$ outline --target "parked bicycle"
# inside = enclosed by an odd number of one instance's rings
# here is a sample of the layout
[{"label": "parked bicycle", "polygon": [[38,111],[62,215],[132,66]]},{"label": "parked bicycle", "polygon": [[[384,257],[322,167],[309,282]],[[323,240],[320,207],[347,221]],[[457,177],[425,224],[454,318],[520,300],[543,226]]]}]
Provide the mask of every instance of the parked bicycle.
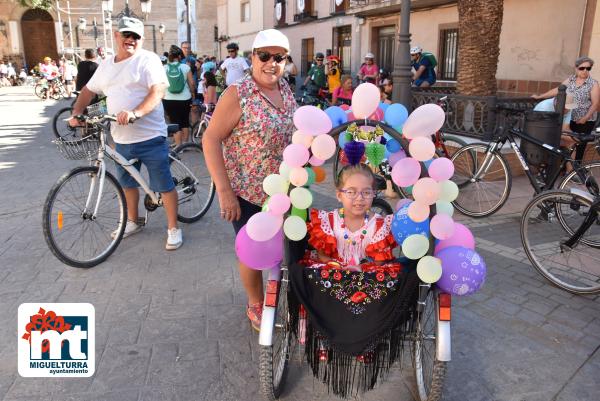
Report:
[{"label": "parked bicycle", "polygon": [[58,77],[57,78],[49,82],[45,79],[40,79],[34,88],[34,93],[41,99],[46,99],[46,93],[49,92],[49,97],[55,100],[59,100],[62,98],[67,96],[67,92],[65,87]]},{"label": "parked bicycle", "polygon": [[[541,141],[516,127],[521,111],[507,108],[497,107],[505,122],[497,128],[499,134],[496,140],[488,144],[476,143],[465,146],[456,152],[452,157],[455,167],[455,173],[452,179],[462,189],[453,204],[461,213],[473,217],[483,217],[491,215],[500,209],[509,197],[512,184],[512,175],[510,166],[502,153],[503,147],[508,141],[536,194],[554,187],[563,172],[570,166],[570,170],[558,185],[558,189],[575,188],[585,189],[594,195],[598,195],[598,184],[594,178],[594,171],[600,172],[600,163],[597,162],[585,165],[571,157],[572,149],[579,144],[598,140],[595,134],[584,136],[572,136],[578,142],[570,149],[564,150]],[[516,137],[533,144],[561,162],[556,169],[552,163],[535,166],[524,156],[516,142]],[[531,170],[535,168],[535,175]]]},{"label": "parked bicycle", "polygon": [[316,94],[309,91],[308,89],[304,88],[301,96],[296,96],[296,101],[299,106],[308,105],[315,106],[323,110],[329,107],[329,103],[326,97],[320,91]]},{"label": "parked bicycle", "polygon": [[191,130],[190,138],[192,142],[201,145],[203,135],[207,128],[210,122],[212,117],[212,113],[214,109],[214,105],[210,104],[208,107],[204,106],[203,107],[202,115],[200,119],[192,125]]},{"label": "parked bicycle", "polygon": [[[113,174],[107,171],[106,158],[111,159],[121,166],[138,182],[145,193],[144,205],[146,209],[146,217],[142,223],[147,221],[148,213],[163,205],[160,194],[153,192],[146,181],[135,167],[136,159],[128,160],[105,144],[111,122],[117,119],[110,115],[88,116],[76,117],[87,125],[88,131],[82,138],[71,140],[59,138],[54,141],[63,156],[72,160],[89,159],[92,165],[75,168],[61,176],[47,195],[42,215],[44,236],[51,251],[59,260],[73,267],[89,268],[103,262],[115,251],[123,237],[127,216],[127,208],[123,189]],[[208,210],[214,197],[215,187],[205,165],[201,147],[197,144],[187,143],[179,146],[170,153],[170,168],[178,196],[178,221],[188,223],[198,221]]]},{"label": "parked bicycle", "polygon": [[575,294],[585,294],[600,293],[600,197],[575,189],[569,190],[555,190],[543,192],[530,201],[523,214],[521,221],[521,238],[524,249],[531,263],[542,275],[556,286]]}]

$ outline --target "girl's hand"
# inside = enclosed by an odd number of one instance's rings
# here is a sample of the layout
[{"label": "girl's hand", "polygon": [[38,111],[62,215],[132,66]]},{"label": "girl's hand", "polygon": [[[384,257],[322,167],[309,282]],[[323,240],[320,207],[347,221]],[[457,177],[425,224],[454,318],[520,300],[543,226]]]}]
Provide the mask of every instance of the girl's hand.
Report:
[{"label": "girl's hand", "polygon": [[575,122],[578,124],[585,124],[587,122],[587,118],[585,117],[579,119]]}]

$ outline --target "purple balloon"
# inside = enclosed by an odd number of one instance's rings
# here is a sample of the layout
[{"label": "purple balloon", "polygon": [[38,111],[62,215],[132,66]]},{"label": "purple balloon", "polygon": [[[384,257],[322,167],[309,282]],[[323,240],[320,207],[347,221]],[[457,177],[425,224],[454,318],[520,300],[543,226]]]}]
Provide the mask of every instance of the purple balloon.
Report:
[{"label": "purple balloon", "polygon": [[434,255],[442,261],[442,274],[441,279],[435,283],[441,290],[452,295],[463,296],[470,295],[478,291],[485,282],[486,272],[486,266],[482,257],[473,250],[457,246],[453,246],[440,251]]},{"label": "purple balloon", "polygon": [[441,240],[436,246],[434,251],[436,253],[446,248],[453,246],[457,246],[464,247],[469,249],[474,250],[475,246],[475,242],[474,237],[470,230],[462,224],[455,222],[454,225],[454,231],[451,237],[445,240]]},{"label": "purple balloon", "polygon": [[237,234],[235,244],[236,253],[240,261],[249,267],[256,270],[266,270],[274,267],[282,261],[283,257],[283,243],[284,245],[283,231],[280,229],[274,237],[266,241],[253,241],[248,235],[246,229],[246,225],[244,225]]},{"label": "purple balloon", "polygon": [[388,159],[389,161],[390,166],[394,166],[397,162],[407,157],[405,152],[402,148],[398,151],[390,154]]}]

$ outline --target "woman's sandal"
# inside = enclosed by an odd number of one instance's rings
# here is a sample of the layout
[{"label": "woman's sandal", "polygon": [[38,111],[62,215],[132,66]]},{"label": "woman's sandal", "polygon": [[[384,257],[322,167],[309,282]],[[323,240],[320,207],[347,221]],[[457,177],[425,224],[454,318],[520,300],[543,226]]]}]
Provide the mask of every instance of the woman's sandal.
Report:
[{"label": "woman's sandal", "polygon": [[248,318],[249,319],[253,329],[260,332],[260,328],[263,308],[263,303],[261,302],[250,305],[247,305],[246,309],[246,313]]}]

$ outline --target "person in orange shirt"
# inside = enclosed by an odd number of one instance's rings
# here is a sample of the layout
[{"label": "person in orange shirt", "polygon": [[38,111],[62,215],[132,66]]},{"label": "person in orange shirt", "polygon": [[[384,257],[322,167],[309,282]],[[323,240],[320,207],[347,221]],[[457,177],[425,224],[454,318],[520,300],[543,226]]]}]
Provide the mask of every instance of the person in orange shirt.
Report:
[{"label": "person in orange shirt", "polygon": [[325,67],[325,71],[327,76],[328,83],[329,93],[333,93],[337,88],[341,86],[341,70],[339,66],[340,62],[339,56],[331,55],[327,57],[327,62]]}]

